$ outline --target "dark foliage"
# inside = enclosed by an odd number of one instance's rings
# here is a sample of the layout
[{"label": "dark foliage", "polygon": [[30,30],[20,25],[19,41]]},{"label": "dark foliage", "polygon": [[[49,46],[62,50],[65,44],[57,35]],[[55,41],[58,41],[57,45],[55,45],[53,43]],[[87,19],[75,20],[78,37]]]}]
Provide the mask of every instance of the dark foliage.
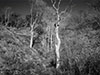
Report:
[{"label": "dark foliage", "polygon": [[[100,57],[99,57],[100,55],[97,54],[97,55],[95,55],[94,57],[92,56],[87,59],[84,65],[84,67],[83,66],[82,75],[100,75]],[[99,58],[98,57],[99,57]]]}]

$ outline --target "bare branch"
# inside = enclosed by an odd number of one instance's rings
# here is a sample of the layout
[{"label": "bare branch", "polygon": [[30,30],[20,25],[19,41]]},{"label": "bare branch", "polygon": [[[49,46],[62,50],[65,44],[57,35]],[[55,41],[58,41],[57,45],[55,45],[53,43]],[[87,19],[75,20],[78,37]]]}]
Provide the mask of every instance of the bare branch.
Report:
[{"label": "bare branch", "polygon": [[55,0],[53,4],[54,9],[57,10],[58,10],[58,9],[55,4],[56,4],[56,0]]},{"label": "bare branch", "polygon": [[72,8],[76,5],[72,5],[72,0],[70,0],[69,4],[64,10],[60,12],[60,16],[61,15],[67,12],[70,13],[72,12]]},{"label": "bare branch", "polygon": [[58,8],[59,10],[60,6],[62,0],[59,0],[58,4]]},{"label": "bare branch", "polygon": [[56,6],[56,0],[52,1],[54,0],[51,0],[52,5],[53,3],[53,7],[57,12],[58,10],[58,8]]},{"label": "bare branch", "polygon": [[60,14],[61,15],[65,13],[66,13],[67,9],[66,7],[65,10],[61,11]]},{"label": "bare branch", "polygon": [[33,25],[32,23],[33,27],[34,29],[36,25],[35,25],[38,19],[36,18],[33,23]]}]

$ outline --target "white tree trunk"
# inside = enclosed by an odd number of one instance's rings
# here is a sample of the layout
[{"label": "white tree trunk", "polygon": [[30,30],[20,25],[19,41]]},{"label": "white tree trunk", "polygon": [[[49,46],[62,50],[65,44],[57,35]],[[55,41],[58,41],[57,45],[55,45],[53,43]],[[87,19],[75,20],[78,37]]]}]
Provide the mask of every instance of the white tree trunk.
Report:
[{"label": "white tree trunk", "polygon": [[56,68],[58,68],[60,64],[60,60],[59,62],[60,58],[60,52],[59,52],[61,41],[59,35],[59,30],[58,32],[59,28],[57,25],[56,30],[56,32],[57,44],[55,44],[56,49],[56,53],[57,59],[56,58],[57,61]]},{"label": "white tree trunk", "polygon": [[31,32],[30,30],[31,35],[30,44],[30,48],[32,48],[33,44],[33,40],[34,36],[33,38],[34,34],[34,27],[36,23],[37,19],[37,17],[32,24],[31,22],[31,26],[30,24],[31,28]]},{"label": "white tree trunk", "polygon": [[32,48],[33,42],[33,25],[31,25],[31,33],[30,31],[31,35],[30,44],[30,48]]}]

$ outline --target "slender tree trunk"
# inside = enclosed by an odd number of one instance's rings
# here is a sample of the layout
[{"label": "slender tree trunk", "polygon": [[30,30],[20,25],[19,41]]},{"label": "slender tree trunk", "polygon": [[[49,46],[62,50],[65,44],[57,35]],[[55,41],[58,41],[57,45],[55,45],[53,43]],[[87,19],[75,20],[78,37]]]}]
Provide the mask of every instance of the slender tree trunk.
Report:
[{"label": "slender tree trunk", "polygon": [[31,25],[31,32],[30,30],[31,35],[30,44],[30,48],[32,48],[33,44],[34,32],[34,27],[36,23],[37,19],[37,17]]},{"label": "slender tree trunk", "polygon": [[50,38],[51,42],[51,51],[53,48],[52,49],[53,44],[53,36],[52,32],[53,34],[52,30],[52,26],[50,29],[50,36],[51,40]]},{"label": "slender tree trunk", "polygon": [[31,25],[31,33],[30,44],[30,48],[32,48],[33,42],[33,25]]},{"label": "slender tree trunk", "polygon": [[56,68],[58,68],[60,64],[60,50],[59,52],[60,48],[61,40],[59,36],[59,30],[60,18],[59,11],[57,9],[57,22],[55,30],[56,34],[57,44],[55,44],[56,50],[56,54],[57,60],[56,58],[57,61]]},{"label": "slender tree trunk", "polygon": [[[32,0],[31,11],[30,9],[31,15],[31,21],[30,25],[31,29],[30,34],[31,32],[30,43],[30,48],[32,48],[33,44],[33,40],[34,36],[33,38],[34,34],[34,27],[36,23],[37,19],[36,17],[34,21],[33,20],[33,2]],[[37,15],[36,14],[36,16],[37,16]]]},{"label": "slender tree trunk", "polygon": [[56,30],[56,34],[57,44],[55,44],[56,50],[56,54],[57,60],[56,58],[57,61],[56,68],[58,68],[60,64],[60,60],[59,62],[60,58],[60,52],[59,52],[61,41],[59,35],[59,27],[57,25]]},{"label": "slender tree trunk", "polygon": [[11,8],[8,7],[5,12],[5,25],[6,27],[9,23],[9,21],[11,13]]},{"label": "slender tree trunk", "polygon": [[49,53],[50,43],[49,45],[50,40],[49,42],[50,38],[49,40],[50,34],[50,27],[48,25],[47,30],[47,38],[46,36],[47,40],[47,50]]},{"label": "slender tree trunk", "polygon": [[55,42],[56,52],[55,50],[56,54],[56,68],[58,68],[60,64],[60,50],[59,52],[61,41],[59,35],[59,30],[60,18],[61,17],[59,11],[60,6],[59,8],[61,1],[62,0],[59,0],[58,4],[57,4],[57,8],[56,5],[57,1],[56,3],[56,0],[53,1],[53,0],[50,1],[53,3],[53,8],[55,9],[57,16],[57,20],[56,24],[55,33],[57,41],[57,45]]},{"label": "slender tree trunk", "polygon": [[[56,50],[56,61],[57,59],[56,64],[56,68],[58,68],[60,64],[60,50],[59,52],[60,48],[61,40],[59,36],[59,28],[61,17],[62,14],[67,13],[65,12],[69,9],[67,8],[64,9],[66,10],[59,12],[60,11],[59,8],[60,10],[60,5],[62,0],[59,0],[57,3],[57,0],[51,0],[52,5],[53,3],[53,8],[54,8],[57,15],[57,21],[55,31],[56,32],[55,35],[56,33],[57,44],[55,44]],[[70,0],[69,4],[72,4],[72,0]],[[57,6],[56,7],[56,5],[57,5]],[[71,10],[70,9],[70,11],[71,11]]]}]

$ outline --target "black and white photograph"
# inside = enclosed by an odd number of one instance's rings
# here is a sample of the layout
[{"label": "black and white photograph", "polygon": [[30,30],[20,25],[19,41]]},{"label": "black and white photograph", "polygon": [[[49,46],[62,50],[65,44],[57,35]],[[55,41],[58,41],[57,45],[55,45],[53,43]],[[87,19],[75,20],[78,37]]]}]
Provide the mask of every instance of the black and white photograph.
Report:
[{"label": "black and white photograph", "polygon": [[0,75],[100,75],[100,0],[0,0]]}]

